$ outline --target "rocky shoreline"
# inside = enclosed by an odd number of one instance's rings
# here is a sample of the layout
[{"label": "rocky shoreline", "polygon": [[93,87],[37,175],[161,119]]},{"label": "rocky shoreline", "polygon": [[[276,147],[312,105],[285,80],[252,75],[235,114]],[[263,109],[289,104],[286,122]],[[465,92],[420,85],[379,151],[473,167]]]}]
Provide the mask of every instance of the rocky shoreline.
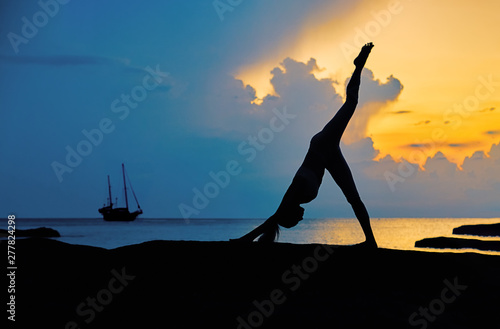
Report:
[{"label": "rocky shoreline", "polygon": [[[500,251],[500,238],[497,240],[484,240],[459,237],[436,237],[434,238],[427,238],[415,242],[415,247],[428,248],[451,249],[474,249],[486,251]],[[484,237],[500,237],[500,223],[496,224],[464,225],[453,229],[453,235],[470,235]]]}]

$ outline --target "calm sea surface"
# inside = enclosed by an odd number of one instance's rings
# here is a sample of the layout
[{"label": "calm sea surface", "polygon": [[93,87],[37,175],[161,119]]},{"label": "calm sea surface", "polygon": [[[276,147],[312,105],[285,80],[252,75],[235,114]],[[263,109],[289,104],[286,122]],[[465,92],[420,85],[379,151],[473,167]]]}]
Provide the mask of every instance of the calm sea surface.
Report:
[{"label": "calm sea surface", "polygon": [[[132,222],[107,222],[101,219],[68,219],[58,218],[32,219],[16,218],[16,229],[23,229],[34,228],[43,226],[53,228],[60,232],[61,237],[56,239],[68,243],[101,247],[110,249],[122,246],[154,240],[186,240],[209,241],[226,241],[232,238],[240,237],[264,221],[260,219],[197,219],[186,221],[182,219],[151,219],[139,218]],[[454,250],[440,249],[414,248],[415,241],[425,238],[443,236],[451,237],[453,228],[463,225],[496,223],[500,222],[500,218],[382,218],[370,220],[379,246],[383,248],[406,250],[417,250],[447,252]],[[332,218],[328,219],[304,219],[297,227],[282,230],[279,241],[298,244],[319,243],[346,245],[350,245],[362,242],[364,238],[361,228],[356,219],[347,219]],[[468,237],[485,240],[500,240],[499,238]],[[483,253],[500,255],[500,252],[480,252]],[[458,252],[481,251],[462,249]],[[469,236],[454,236],[465,238]]]}]

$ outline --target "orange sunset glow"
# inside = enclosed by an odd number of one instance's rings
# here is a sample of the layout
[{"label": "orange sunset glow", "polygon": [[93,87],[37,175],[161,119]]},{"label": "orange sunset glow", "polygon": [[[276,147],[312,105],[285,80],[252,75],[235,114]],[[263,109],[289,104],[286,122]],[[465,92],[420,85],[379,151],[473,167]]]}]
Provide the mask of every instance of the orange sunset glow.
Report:
[{"label": "orange sunset glow", "polygon": [[[498,69],[498,54],[500,50],[500,37],[498,25],[500,9],[500,2],[496,1],[388,1],[364,1],[360,6],[327,5],[318,13],[305,20],[296,36],[282,42],[259,60],[241,67],[234,76],[256,89],[257,97],[261,99],[268,94],[274,93],[270,80],[272,69],[280,65],[285,56],[301,62],[315,58],[320,69],[312,73],[318,78],[329,78],[339,83],[333,85],[340,94],[344,93],[343,81],[351,74],[352,60],[363,43],[371,41],[376,45],[367,66],[382,83],[391,75],[400,80],[404,88],[398,99],[383,106],[370,116],[363,136],[372,138],[374,145],[380,152],[376,160],[388,155],[397,160],[403,158],[420,165],[439,151],[459,166],[476,151],[483,151],[487,154],[493,144],[500,142],[500,73]],[[345,143],[355,142],[357,138],[347,135]]]}]

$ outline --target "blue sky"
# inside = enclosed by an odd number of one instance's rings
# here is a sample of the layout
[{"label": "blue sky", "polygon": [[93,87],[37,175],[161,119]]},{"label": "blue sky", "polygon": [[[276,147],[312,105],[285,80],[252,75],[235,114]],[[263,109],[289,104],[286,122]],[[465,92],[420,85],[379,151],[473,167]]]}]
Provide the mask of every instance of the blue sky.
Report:
[{"label": "blue sky", "polygon": [[[4,1],[1,6],[0,29],[0,107],[2,161],[0,165],[1,213],[14,213],[19,217],[98,217],[97,209],[106,201],[106,175],[111,174],[114,195],[122,199],[120,164],[125,164],[146,217],[156,218],[185,216],[210,218],[229,217],[240,218],[267,217],[274,211],[305,154],[310,137],[322,127],[341,105],[345,81],[317,77],[312,73],[321,71],[322,63],[293,59],[285,51],[270,75],[275,94],[255,104],[255,88],[235,78],[240,69],[293,42],[294,38],[315,14],[319,21],[325,20],[324,9],[328,8],[334,16],[355,6],[332,2],[326,8],[325,1],[242,1],[220,16],[211,1],[70,1],[65,4],[46,0],[51,15],[38,14],[44,10],[36,1]],[[434,180],[425,178],[432,173],[413,167],[414,173],[402,176],[399,162],[390,158],[373,161],[378,152],[368,134],[355,134],[354,129],[365,132],[370,112],[397,101],[405,86],[396,73],[387,80],[377,78],[368,65],[363,78],[361,107],[367,109],[352,121],[353,142],[343,148],[351,165],[362,196],[373,217],[493,216],[499,210],[489,192],[500,189],[498,185],[491,185],[477,195],[465,189],[462,194],[436,201],[428,191],[436,188]],[[326,176],[319,198],[306,207],[306,217],[353,217],[352,210],[330,178]],[[456,172],[455,178],[467,177],[448,161],[442,166],[438,154],[430,158],[440,169]],[[38,19],[37,33],[23,25]],[[400,178],[391,184],[386,176],[389,170]],[[67,156],[70,149],[80,154],[80,160]],[[474,208],[475,198],[482,200],[481,212]],[[451,188],[456,181],[448,180],[445,186]],[[350,71],[350,63],[342,63]],[[255,136],[258,145],[250,142]]]}]

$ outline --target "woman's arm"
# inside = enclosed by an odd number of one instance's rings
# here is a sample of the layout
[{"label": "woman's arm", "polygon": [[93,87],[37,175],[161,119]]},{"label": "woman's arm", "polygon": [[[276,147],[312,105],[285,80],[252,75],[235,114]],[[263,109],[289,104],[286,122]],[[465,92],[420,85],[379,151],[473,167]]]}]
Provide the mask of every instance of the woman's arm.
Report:
[{"label": "woman's arm", "polygon": [[274,215],[270,217],[266,220],[266,221],[256,228],[250,232],[243,236],[237,239],[232,239],[229,241],[247,242],[251,242],[261,235],[265,234],[266,232],[269,233],[273,231],[275,232],[278,225]]}]

